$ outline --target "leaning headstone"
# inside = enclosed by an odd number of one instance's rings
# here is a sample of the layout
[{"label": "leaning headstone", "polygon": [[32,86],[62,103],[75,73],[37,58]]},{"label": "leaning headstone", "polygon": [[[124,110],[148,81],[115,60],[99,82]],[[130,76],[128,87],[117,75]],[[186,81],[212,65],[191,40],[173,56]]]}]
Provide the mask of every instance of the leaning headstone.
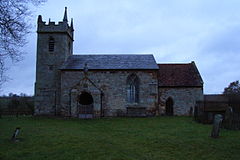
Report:
[{"label": "leaning headstone", "polygon": [[18,126],[15,130],[13,135],[12,136],[11,140],[14,141],[18,141],[18,138],[17,137],[20,131],[20,128]]},{"label": "leaning headstone", "polygon": [[216,114],[214,117],[213,128],[212,127],[211,137],[214,138],[218,138],[219,136],[220,129],[223,118],[224,117],[220,114]]},{"label": "leaning headstone", "polygon": [[233,114],[234,116],[232,107],[228,107],[225,112],[224,127],[228,129],[232,129],[233,125]]}]

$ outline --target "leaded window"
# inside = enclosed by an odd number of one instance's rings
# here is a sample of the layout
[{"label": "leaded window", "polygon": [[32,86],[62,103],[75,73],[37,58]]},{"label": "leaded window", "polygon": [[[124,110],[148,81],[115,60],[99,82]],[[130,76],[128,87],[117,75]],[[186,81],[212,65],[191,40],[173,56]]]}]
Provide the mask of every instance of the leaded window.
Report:
[{"label": "leaded window", "polygon": [[132,74],[128,76],[127,81],[127,102],[130,103],[138,103],[139,101],[139,79],[137,75],[136,74]]}]

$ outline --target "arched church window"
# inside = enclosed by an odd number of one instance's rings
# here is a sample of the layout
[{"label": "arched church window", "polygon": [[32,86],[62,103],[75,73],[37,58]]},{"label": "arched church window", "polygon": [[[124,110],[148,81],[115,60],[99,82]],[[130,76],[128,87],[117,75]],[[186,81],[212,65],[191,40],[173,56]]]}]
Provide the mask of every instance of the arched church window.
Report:
[{"label": "arched church window", "polygon": [[136,74],[132,74],[128,76],[127,81],[127,102],[130,103],[138,103],[139,101],[139,79],[137,75]]},{"label": "arched church window", "polygon": [[51,37],[53,36],[49,37],[49,52],[53,52],[54,50],[55,41],[53,37]]}]

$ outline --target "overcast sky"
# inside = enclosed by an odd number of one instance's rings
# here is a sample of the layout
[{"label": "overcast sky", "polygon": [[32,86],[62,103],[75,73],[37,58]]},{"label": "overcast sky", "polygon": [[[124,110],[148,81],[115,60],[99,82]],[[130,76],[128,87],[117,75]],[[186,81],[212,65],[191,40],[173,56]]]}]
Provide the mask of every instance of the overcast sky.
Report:
[{"label": "overcast sky", "polygon": [[24,60],[16,65],[12,66],[8,73],[11,80],[3,86],[1,94],[16,93],[25,93],[33,95],[34,91],[36,52],[36,29],[37,15],[42,15],[44,21],[48,21],[49,17],[53,21],[62,21],[64,9],[65,6],[68,7],[68,19],[73,18],[75,31],[74,36],[74,54],[89,53],[152,53],[158,63],[189,63],[194,60],[198,68],[204,81],[204,93],[210,94],[215,93],[221,93],[226,86],[231,82],[240,79],[240,0],[137,0],[48,0],[48,2],[34,10],[33,19],[33,31],[29,36],[29,42],[24,49],[27,53],[24,57]]}]

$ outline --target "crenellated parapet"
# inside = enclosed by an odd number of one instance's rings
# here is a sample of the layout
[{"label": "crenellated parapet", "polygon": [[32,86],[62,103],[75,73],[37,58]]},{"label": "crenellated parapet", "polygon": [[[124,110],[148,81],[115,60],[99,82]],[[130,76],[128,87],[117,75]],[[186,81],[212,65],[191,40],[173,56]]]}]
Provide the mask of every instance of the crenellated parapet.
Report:
[{"label": "crenellated parapet", "polygon": [[67,33],[72,40],[73,40],[73,30],[74,32],[73,25],[73,19],[71,19],[71,25],[68,24],[67,15],[67,9],[65,6],[65,11],[63,19],[63,21],[59,21],[58,23],[53,22],[55,21],[50,21],[50,18],[48,24],[47,22],[42,20],[42,16],[40,14],[38,17],[38,23],[37,32],[40,33]]}]

